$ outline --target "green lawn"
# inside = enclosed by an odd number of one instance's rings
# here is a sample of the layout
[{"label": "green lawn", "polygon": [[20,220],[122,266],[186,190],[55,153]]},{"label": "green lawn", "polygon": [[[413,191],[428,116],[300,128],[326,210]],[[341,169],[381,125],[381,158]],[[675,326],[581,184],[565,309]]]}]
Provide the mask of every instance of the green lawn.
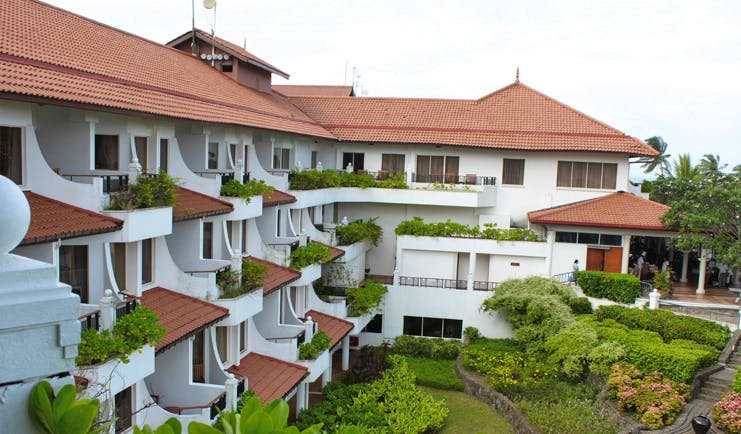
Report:
[{"label": "green lawn", "polygon": [[416,375],[418,385],[433,387],[439,389],[454,390],[463,391],[464,385],[455,372],[455,360],[436,360],[419,356],[411,356],[407,355],[405,358],[409,367]]},{"label": "green lawn", "polygon": [[514,432],[508,423],[496,412],[486,405],[476,400],[464,392],[431,388],[422,386],[417,386],[437,399],[445,399],[450,412],[445,425],[439,433],[444,434],[455,434],[459,433],[472,434],[482,433],[487,434],[508,434]]}]

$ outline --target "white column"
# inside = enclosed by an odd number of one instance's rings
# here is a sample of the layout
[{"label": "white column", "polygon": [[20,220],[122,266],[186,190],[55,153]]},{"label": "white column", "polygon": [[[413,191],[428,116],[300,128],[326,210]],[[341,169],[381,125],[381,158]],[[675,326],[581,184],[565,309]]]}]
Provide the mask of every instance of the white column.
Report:
[{"label": "white column", "polygon": [[349,369],[349,358],[350,342],[349,344],[350,336],[346,335],[342,340],[341,346],[342,345],[341,352],[342,350],[341,359],[341,368],[343,372]]},{"label": "white column", "polygon": [[705,248],[701,248],[701,256],[700,260],[699,269],[698,285],[696,290],[696,294],[704,294],[705,292],[706,269],[707,263],[707,251]]},{"label": "white column", "polygon": [[232,373],[227,373],[227,380],[225,381],[226,395],[226,410],[236,411],[238,396],[237,391],[237,387],[239,382]]},{"label": "white column", "polygon": [[322,387],[326,386],[329,381],[330,383],[332,376],[332,362],[331,353],[330,356],[330,362],[327,368],[322,374]]},{"label": "white column", "polygon": [[305,342],[310,342],[314,335],[314,320],[313,322],[311,315],[307,316],[306,315],[306,319],[304,323],[305,331]]},{"label": "white column", "polygon": [[546,276],[544,277],[549,277],[553,275],[552,264],[553,249],[555,240],[555,231],[548,230],[546,234],[547,250],[547,254],[545,260],[545,270]]},{"label": "white column", "polygon": [[628,274],[628,269],[630,254],[630,247],[631,235],[623,235],[622,244],[622,251],[621,274]]},{"label": "white column", "polygon": [[468,274],[467,279],[467,283],[466,290],[473,291],[476,263],[476,252],[470,252],[469,255]]},{"label": "white column", "polygon": [[308,383],[303,382],[298,385],[296,395],[296,400],[297,414],[301,410],[308,407]]},{"label": "white column", "polygon": [[99,300],[100,320],[100,328],[103,330],[112,328],[116,320],[116,312],[115,308],[116,300],[113,296],[113,291],[107,288],[104,292],[104,296]]},{"label": "white column", "polygon": [[688,282],[687,273],[688,275],[689,259],[689,252],[683,252],[682,268],[680,282],[682,283],[686,283]]}]

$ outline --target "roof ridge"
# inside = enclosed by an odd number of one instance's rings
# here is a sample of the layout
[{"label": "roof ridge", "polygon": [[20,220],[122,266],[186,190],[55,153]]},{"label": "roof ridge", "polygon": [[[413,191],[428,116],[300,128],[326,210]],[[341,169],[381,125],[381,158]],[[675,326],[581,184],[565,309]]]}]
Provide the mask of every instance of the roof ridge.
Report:
[{"label": "roof ridge", "polygon": [[232,203],[222,200],[217,197],[216,197],[199,192],[195,190],[189,189],[179,185],[176,187],[182,189],[199,196],[204,197],[210,200],[216,201],[224,205],[227,205],[232,208],[234,207]]},{"label": "roof ridge", "polygon": [[196,297],[190,296],[177,291],[166,288],[162,286],[157,286],[143,291],[142,295],[150,291],[159,290],[167,292],[179,297],[183,298],[203,304],[211,306],[219,310],[224,312],[229,313],[229,309]]},{"label": "roof ridge", "polygon": [[319,314],[319,315],[333,318],[333,319],[338,321],[343,322],[354,327],[354,323],[343,318],[338,317],[324,312],[319,311],[315,309],[311,309],[304,314],[304,318],[305,317],[311,313],[309,312],[314,312]]},{"label": "roof ridge", "polygon": [[72,208],[78,211],[82,212],[86,214],[94,217],[101,218],[115,224],[120,227],[123,226],[124,221],[110,216],[83,208],[64,202],[36,193],[31,190],[24,191],[24,195],[32,195],[43,199],[52,202],[59,204],[65,207]]},{"label": "roof ridge", "polygon": [[344,128],[367,129],[377,129],[407,131],[425,131],[448,132],[462,132],[485,133],[518,134],[535,134],[580,137],[620,137],[618,138],[631,137],[622,133],[618,134],[569,132],[549,131],[519,130],[489,129],[459,128],[425,127],[391,126],[379,125],[355,125],[333,124],[323,124],[322,126],[326,128]]},{"label": "roof ridge", "polygon": [[254,351],[252,351],[245,356],[246,358],[249,354],[253,354],[256,356],[286,365],[308,371],[307,367],[278,358]]}]

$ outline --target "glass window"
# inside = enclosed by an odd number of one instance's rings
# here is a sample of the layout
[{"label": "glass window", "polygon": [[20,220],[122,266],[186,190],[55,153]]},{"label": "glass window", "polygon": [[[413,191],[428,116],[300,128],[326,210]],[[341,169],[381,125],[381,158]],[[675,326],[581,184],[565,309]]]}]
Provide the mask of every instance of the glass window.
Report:
[{"label": "glass window", "polygon": [[615,189],[616,187],[617,168],[617,164],[613,163],[603,163],[602,182],[602,189]]},{"label": "glass window", "polygon": [[418,336],[422,336],[422,317],[404,316],[403,325],[403,334],[408,335]]},{"label": "glass window", "polygon": [[572,162],[560,161],[558,162],[557,177],[557,187],[571,187]]},{"label": "glass window", "polygon": [[273,168],[277,169],[290,170],[290,149],[288,148],[275,147],[273,150]]},{"label": "glass window", "polygon": [[228,355],[228,327],[216,327],[216,340],[218,352],[221,362],[224,363],[227,361]]},{"label": "glass window", "polygon": [[423,336],[428,337],[442,337],[443,333],[443,319],[435,318],[426,318],[426,316],[423,320]]},{"label": "glass window", "polygon": [[444,322],[443,334],[443,338],[447,338],[462,339],[462,320],[449,319],[445,319]]},{"label": "glass window", "polygon": [[459,173],[459,157],[455,156],[431,156],[419,155],[417,158],[416,182],[447,182],[445,183],[457,182]]},{"label": "glass window", "polygon": [[205,341],[205,335],[203,329],[195,334],[193,341],[192,348],[193,357],[192,362],[192,382],[197,383],[205,383],[205,369],[204,365]]},{"label": "glass window", "polygon": [[141,283],[144,284],[151,283],[153,280],[153,241],[150,237],[150,239],[141,240]]},{"label": "glass window", "polygon": [[148,154],[147,150],[148,144],[148,137],[134,137],[135,144],[135,148],[138,160],[143,172],[145,173],[147,172],[148,164],[147,165],[148,160],[147,158]]},{"label": "glass window", "polygon": [[575,232],[556,232],[556,242],[572,243],[576,243],[577,241],[577,233]]},{"label": "glass window", "polygon": [[383,331],[382,327],[383,319],[383,314],[376,314],[370,322],[366,326],[361,332],[374,333],[382,333]]},{"label": "glass window", "polygon": [[23,183],[22,172],[22,153],[21,128],[13,127],[0,127],[0,174],[10,179],[19,185]]},{"label": "glass window", "polygon": [[573,162],[572,171],[572,183],[571,187],[578,188],[586,188],[587,172],[587,162]]},{"label": "glass window", "polygon": [[601,234],[600,237],[600,243],[601,245],[605,245],[620,246],[622,243],[622,236],[620,235],[615,235]]},{"label": "glass window", "polygon": [[352,163],[353,169],[355,173],[360,170],[364,170],[364,153],[346,152],[343,155],[343,163],[342,168],[343,170],[347,168],[348,164]]},{"label": "glass window", "polygon": [[111,135],[95,134],[95,147],[94,168],[97,170],[119,170],[119,137],[116,135]]},{"label": "glass window", "polygon": [[578,232],[578,243],[581,244],[599,244],[599,234],[593,233],[584,233],[580,232],[579,234]]},{"label": "glass window", "polygon": [[132,389],[129,387],[114,395],[116,423],[115,421],[116,434],[123,432],[132,427]]},{"label": "glass window", "polygon": [[318,151],[313,150],[312,152],[311,150],[310,164],[310,168],[314,169],[317,167],[318,159]]},{"label": "glass window", "polygon": [[597,189],[601,188],[602,178],[602,163],[587,163],[587,188]]},{"label": "glass window", "polygon": [[203,240],[202,259],[213,259],[213,222],[203,222]]},{"label": "glass window", "polygon": [[160,166],[159,166],[162,171],[167,172],[168,168],[168,154],[169,140],[165,138],[160,139],[159,154],[159,160]]},{"label": "glass window", "polygon": [[237,144],[229,144],[230,158],[231,163],[233,169],[236,165],[237,159]]},{"label": "glass window", "polygon": [[240,345],[239,349],[241,353],[247,350],[248,336],[248,321],[246,320],[240,324]]},{"label": "glass window", "polygon": [[119,291],[126,291],[126,243],[111,243],[110,247],[112,264],[114,275]]},{"label": "glass window", "polygon": [[78,294],[81,303],[90,303],[88,288],[88,246],[84,245],[74,246],[64,245],[59,247],[59,280],[72,286],[72,292]]},{"label": "glass window", "polygon": [[211,141],[208,145],[208,156],[207,169],[219,169],[219,160],[218,156],[219,148],[219,144]]},{"label": "glass window", "polygon": [[525,159],[503,159],[503,166],[502,183],[508,185],[524,185],[524,169]]},{"label": "glass window", "polygon": [[382,154],[382,164],[381,169],[385,171],[389,174],[399,173],[403,173],[405,170],[405,154]]},{"label": "glass window", "polygon": [[571,162],[563,161],[559,161],[557,172],[557,187],[564,187],[582,188],[599,189],[615,189],[616,185],[617,169],[617,164],[613,163]]}]

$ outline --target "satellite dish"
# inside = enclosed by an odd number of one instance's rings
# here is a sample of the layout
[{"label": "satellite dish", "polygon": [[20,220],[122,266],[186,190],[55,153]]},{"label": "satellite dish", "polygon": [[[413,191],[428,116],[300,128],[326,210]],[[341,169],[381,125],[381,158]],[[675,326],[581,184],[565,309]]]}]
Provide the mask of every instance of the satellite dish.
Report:
[{"label": "satellite dish", "polygon": [[203,2],[204,8],[208,9],[212,9],[216,7],[216,0],[203,0]]}]

